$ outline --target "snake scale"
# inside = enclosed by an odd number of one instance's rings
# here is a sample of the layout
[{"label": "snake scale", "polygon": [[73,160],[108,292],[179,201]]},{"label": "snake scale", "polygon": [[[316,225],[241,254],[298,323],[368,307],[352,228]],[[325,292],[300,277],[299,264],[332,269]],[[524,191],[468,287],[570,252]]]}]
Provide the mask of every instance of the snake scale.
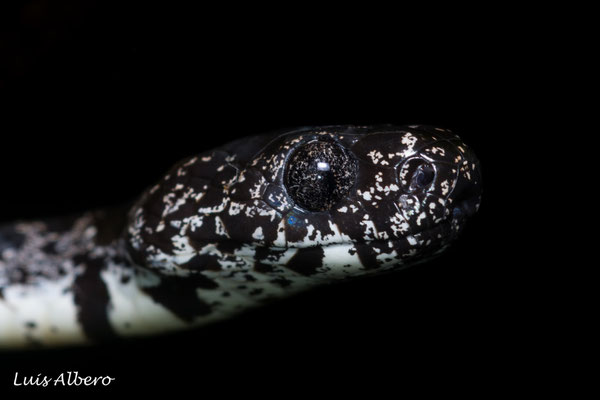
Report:
[{"label": "snake scale", "polygon": [[420,263],[440,254],[458,236],[466,220],[478,210],[481,198],[481,175],[478,159],[459,137],[448,130],[425,126],[330,126],[305,128],[244,138],[180,161],[130,207],[87,212],[80,215],[0,226],[0,348],[70,345],[180,330],[227,318],[249,308],[320,285]]}]

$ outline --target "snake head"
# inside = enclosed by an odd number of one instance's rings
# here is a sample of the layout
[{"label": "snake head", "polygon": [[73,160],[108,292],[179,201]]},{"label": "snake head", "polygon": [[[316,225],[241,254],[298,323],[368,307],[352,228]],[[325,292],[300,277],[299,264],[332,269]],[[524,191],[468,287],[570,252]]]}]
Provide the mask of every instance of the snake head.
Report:
[{"label": "snake head", "polygon": [[320,128],[305,128],[273,136],[253,137],[182,161],[145,194],[131,212],[127,240],[130,254],[136,263],[166,273],[186,274],[200,271],[255,270],[265,273],[275,273],[286,269],[305,276],[324,277],[344,277],[372,270],[381,270],[404,266],[437,254],[445,248],[462,229],[467,218],[477,212],[481,197],[481,176],[478,159],[457,135],[443,129],[420,126],[396,127],[391,126],[373,127],[333,126]]}]

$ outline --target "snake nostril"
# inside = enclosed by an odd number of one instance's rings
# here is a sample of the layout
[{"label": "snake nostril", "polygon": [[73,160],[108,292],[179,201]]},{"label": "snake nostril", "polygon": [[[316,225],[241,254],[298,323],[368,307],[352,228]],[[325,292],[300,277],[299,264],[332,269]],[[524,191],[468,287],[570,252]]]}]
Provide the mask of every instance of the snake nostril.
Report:
[{"label": "snake nostril", "polygon": [[431,184],[435,176],[435,171],[433,167],[430,163],[424,162],[417,167],[413,173],[411,180],[410,187],[410,191],[413,191],[425,188],[426,187]]},{"label": "snake nostril", "polygon": [[399,172],[399,177],[400,183],[406,191],[411,193],[423,190],[431,185],[436,175],[436,170],[434,165],[426,160],[417,157],[406,160],[401,166]]}]

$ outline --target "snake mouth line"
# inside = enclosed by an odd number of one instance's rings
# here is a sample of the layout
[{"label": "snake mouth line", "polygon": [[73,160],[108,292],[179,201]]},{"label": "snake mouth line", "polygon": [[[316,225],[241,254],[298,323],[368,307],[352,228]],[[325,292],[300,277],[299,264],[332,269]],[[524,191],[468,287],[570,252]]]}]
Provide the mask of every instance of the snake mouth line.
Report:
[{"label": "snake mouth line", "polygon": [[[439,243],[440,247],[444,245],[448,242],[448,238],[453,239],[460,231],[464,222],[467,218],[467,213],[462,212],[454,214],[452,211],[446,218],[434,225],[422,230],[408,233],[404,236],[391,237],[385,238],[361,239],[346,241],[336,241],[311,244],[307,246],[302,246],[302,242],[298,245],[278,246],[263,246],[275,251],[284,251],[290,249],[298,249],[316,247],[326,248],[346,245],[347,246],[377,244],[382,244],[390,242],[394,242],[405,241],[409,238],[416,238],[419,242],[426,243],[429,239],[431,242],[424,246],[420,245],[414,246],[417,248],[435,246],[435,243]],[[454,208],[463,208],[460,204]]]}]

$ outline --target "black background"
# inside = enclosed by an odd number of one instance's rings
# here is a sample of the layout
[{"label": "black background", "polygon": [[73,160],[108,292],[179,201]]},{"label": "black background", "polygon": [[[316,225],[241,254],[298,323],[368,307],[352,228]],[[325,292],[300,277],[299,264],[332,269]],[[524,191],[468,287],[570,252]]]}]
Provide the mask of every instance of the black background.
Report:
[{"label": "black background", "polygon": [[[539,338],[531,331],[539,314],[536,301],[523,294],[524,257],[504,259],[515,233],[510,211],[517,206],[505,197],[506,165],[519,154],[518,146],[511,147],[531,110],[531,92],[536,84],[528,59],[537,50],[525,35],[516,41],[510,38],[521,22],[495,10],[428,9],[424,10],[377,10],[292,6],[288,9],[230,6],[220,11],[203,6],[181,8],[173,4],[83,2],[35,0],[1,6],[0,87],[2,95],[0,157],[2,202],[1,221],[56,215],[121,203],[134,198],[179,159],[238,137],[281,128],[325,124],[421,123],[451,128],[472,147],[482,162],[485,192],[482,208],[453,248],[437,261],[391,275],[370,278],[307,293],[229,321],[194,332],[87,348],[1,354],[0,386],[11,388],[14,373],[53,376],[74,369],[85,375],[112,375],[118,380],[103,391],[168,388],[223,395],[356,394],[359,390],[369,395],[391,390],[398,394],[415,383],[421,390],[506,390],[507,384],[532,379],[527,366],[542,361]],[[53,390],[15,388],[19,391]]]}]

